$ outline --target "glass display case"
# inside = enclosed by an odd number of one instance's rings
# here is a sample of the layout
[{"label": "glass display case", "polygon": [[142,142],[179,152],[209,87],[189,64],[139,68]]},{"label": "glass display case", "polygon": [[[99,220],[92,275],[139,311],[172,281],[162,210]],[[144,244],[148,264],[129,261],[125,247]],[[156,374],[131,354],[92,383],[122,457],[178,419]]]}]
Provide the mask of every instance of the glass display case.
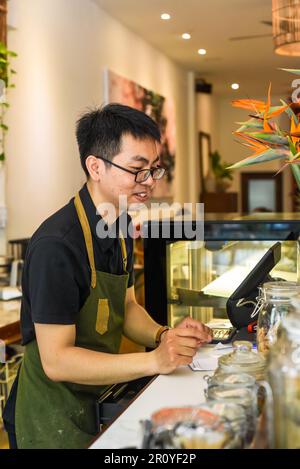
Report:
[{"label": "glass display case", "polygon": [[[215,318],[227,318],[226,301],[253,269],[267,251],[274,245],[274,241],[264,241],[235,241],[223,243],[212,241],[200,243],[196,250],[192,245],[194,241],[181,241],[169,244],[166,251],[167,274],[168,322],[173,328],[177,321],[188,315],[194,318],[206,323]],[[281,259],[269,274],[273,277],[291,281],[297,281],[297,245],[295,241],[282,241],[281,246]]]},{"label": "glass display case", "polygon": [[[172,235],[174,231],[174,223],[171,229],[169,238],[154,239],[150,237],[144,240],[145,272],[145,298],[146,308],[158,323],[174,326],[184,317],[189,316],[206,323],[214,319],[227,319],[227,300],[253,270],[269,250],[279,241],[281,252],[273,269],[269,272],[272,278],[293,281],[299,281],[299,256],[298,241],[300,230],[300,222],[297,218],[297,214],[264,214],[235,218],[214,218],[206,219],[204,225],[204,241],[192,239],[175,239]],[[152,220],[151,224],[160,222]]]}]

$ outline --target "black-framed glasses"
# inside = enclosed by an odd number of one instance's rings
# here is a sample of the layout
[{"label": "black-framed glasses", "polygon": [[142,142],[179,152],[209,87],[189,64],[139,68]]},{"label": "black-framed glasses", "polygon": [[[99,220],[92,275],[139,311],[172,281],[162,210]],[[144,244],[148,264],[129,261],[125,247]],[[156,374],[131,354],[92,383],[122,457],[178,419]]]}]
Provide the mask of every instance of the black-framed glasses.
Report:
[{"label": "black-framed glasses", "polygon": [[140,183],[145,182],[150,176],[151,175],[153,179],[154,180],[158,180],[162,178],[165,174],[166,173],[166,169],[158,166],[158,167],[140,170],[138,171],[132,171],[126,168],[120,166],[105,158],[98,156],[96,157],[122,170],[132,174],[135,175],[135,182]]}]

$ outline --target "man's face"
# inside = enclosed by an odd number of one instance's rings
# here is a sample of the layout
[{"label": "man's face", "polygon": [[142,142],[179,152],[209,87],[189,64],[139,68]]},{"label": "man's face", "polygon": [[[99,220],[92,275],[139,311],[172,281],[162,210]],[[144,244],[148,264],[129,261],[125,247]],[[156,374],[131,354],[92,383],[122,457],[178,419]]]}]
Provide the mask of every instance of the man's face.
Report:
[{"label": "man's face", "polygon": [[[114,203],[115,207],[119,207],[119,196],[127,196],[127,204],[145,203],[151,195],[156,183],[151,176],[144,182],[140,183],[135,182],[135,176],[112,165],[107,164],[105,168],[103,175],[100,182],[101,192],[106,202]],[[124,135],[122,141],[121,152],[112,159],[113,163],[134,172],[144,169],[148,169],[158,166],[159,162],[158,153],[156,142],[150,139],[142,140],[138,140],[130,135]]]}]

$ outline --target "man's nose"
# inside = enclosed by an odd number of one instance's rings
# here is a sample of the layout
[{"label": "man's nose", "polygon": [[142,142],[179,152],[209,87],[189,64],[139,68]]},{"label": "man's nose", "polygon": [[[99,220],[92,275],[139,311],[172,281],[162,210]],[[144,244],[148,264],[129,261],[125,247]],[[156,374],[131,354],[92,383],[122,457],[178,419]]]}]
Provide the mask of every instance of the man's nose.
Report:
[{"label": "man's nose", "polygon": [[151,175],[147,178],[148,179],[140,184],[145,185],[151,188],[153,188],[155,186],[156,182],[153,178],[151,174],[149,174]]}]

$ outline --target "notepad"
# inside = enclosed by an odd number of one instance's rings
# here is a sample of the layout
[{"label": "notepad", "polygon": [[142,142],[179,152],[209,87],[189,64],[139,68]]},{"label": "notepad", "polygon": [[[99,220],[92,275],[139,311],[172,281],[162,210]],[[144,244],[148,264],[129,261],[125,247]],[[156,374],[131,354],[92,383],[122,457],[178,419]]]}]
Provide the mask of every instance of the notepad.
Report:
[{"label": "notepad", "polygon": [[205,346],[201,347],[195,355],[192,364],[189,365],[193,371],[212,371],[216,369],[218,365],[218,358],[223,355],[231,352],[233,349],[231,344],[223,344],[219,343],[214,346]]}]

